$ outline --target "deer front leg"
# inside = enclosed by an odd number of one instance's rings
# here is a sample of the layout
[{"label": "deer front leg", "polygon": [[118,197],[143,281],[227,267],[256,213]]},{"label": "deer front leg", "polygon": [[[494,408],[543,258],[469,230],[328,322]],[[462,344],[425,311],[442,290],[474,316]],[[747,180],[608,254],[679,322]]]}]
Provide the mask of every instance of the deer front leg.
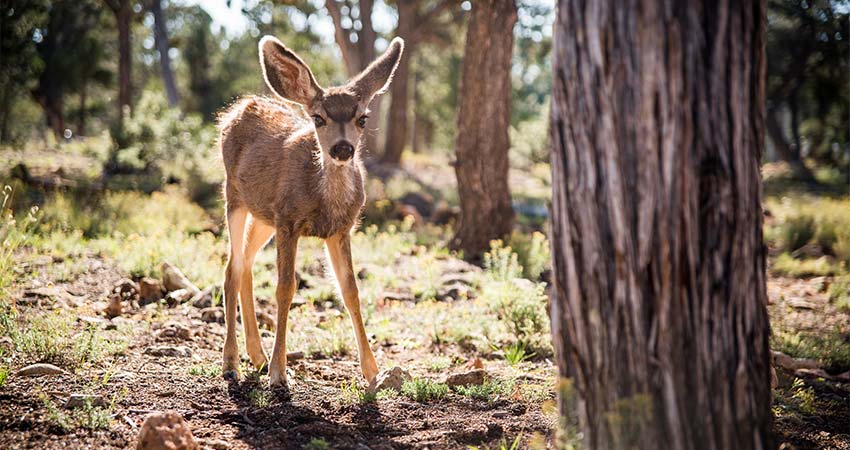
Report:
[{"label": "deer front leg", "polygon": [[277,322],[275,340],[269,370],[270,384],[274,385],[286,385],[286,337],[288,313],[291,305],[296,286],[295,273],[295,264],[298,236],[290,227],[278,227],[276,234],[278,281],[276,292],[277,314]]},{"label": "deer front leg", "polygon": [[238,378],[240,360],[236,333],[238,293],[240,289],[240,283],[244,266],[243,240],[244,236],[244,229],[247,216],[247,210],[243,208],[232,209],[228,207],[226,216],[230,245],[228,262],[224,274],[224,296],[225,312],[226,334],[223,351],[223,358],[222,373],[225,378]]},{"label": "deer front leg", "polygon": [[378,368],[367,338],[361,314],[359,296],[352,265],[350,242],[350,236],[347,231],[325,240],[327,251],[342,294],[345,306],[350,315],[357,342],[361,369],[362,374],[369,384],[373,383],[378,372]]}]

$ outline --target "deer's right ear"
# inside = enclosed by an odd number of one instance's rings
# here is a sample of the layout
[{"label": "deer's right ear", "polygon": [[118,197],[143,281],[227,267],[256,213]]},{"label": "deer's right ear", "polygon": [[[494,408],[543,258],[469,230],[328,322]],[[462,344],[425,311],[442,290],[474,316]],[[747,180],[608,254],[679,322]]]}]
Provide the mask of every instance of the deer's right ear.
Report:
[{"label": "deer's right ear", "polygon": [[260,62],[266,83],[273,92],[283,98],[304,105],[311,103],[322,90],[316,81],[309,67],[293,52],[287,48],[276,38],[272,36],[264,36],[259,43]]}]

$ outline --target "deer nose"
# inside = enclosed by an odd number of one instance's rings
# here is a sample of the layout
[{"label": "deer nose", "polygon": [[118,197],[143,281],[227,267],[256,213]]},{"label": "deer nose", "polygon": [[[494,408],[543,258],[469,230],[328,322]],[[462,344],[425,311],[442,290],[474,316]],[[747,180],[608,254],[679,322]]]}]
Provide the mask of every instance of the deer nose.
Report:
[{"label": "deer nose", "polygon": [[346,141],[342,141],[334,145],[330,150],[330,155],[334,158],[343,161],[350,159],[354,154],[354,147],[350,143]]}]

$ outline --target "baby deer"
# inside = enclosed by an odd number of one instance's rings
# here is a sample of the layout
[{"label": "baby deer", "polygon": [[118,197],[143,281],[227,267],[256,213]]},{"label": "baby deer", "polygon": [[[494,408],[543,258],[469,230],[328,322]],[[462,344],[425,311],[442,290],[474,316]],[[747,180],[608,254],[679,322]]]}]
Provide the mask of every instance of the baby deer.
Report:
[{"label": "baby deer", "polygon": [[269,367],[271,385],[286,385],[286,336],[288,312],[296,289],[295,266],[298,239],[302,236],[316,236],[325,239],[326,250],[355,330],[362,375],[371,384],[378,371],[364,328],[351,258],[350,233],[365,202],[360,144],[372,98],[386,90],[403,52],[403,39],[395,38],[384,53],[344,86],[322,89],[307,65],[276,38],[266,35],[259,43],[260,62],[266,83],[279,99],[247,96],[221,113],[219,121],[221,150],[226,172],[224,187],[227,225],[230,243],[228,263],[224,273],[224,296],[227,332],[223,352],[223,374],[229,378],[237,378],[240,361],[236,333],[237,294],[240,302],[247,352],[253,365],[259,369],[268,363],[260,338],[254,310],[252,266],[256,253],[274,234],[277,253],[278,284],[276,289],[277,329]]}]

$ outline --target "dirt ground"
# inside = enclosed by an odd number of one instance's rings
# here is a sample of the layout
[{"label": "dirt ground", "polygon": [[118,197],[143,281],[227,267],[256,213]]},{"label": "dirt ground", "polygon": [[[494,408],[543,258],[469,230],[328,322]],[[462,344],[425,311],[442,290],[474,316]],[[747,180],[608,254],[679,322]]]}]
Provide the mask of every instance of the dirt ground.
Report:
[{"label": "dirt ground", "polygon": [[[118,330],[131,336],[127,349],[100,365],[61,375],[36,377],[15,376],[14,368],[0,394],[0,447],[12,449],[132,448],[144,417],[154,411],[174,410],[183,415],[202,448],[269,449],[307,448],[372,449],[397,448],[466,448],[471,445],[496,448],[522,434],[522,449],[535,444],[551,448],[554,434],[552,363],[547,358],[524,363],[519,378],[546,393],[531,401],[518,394],[481,400],[451,392],[443,399],[418,402],[402,395],[370,402],[341,401],[341,386],[360,379],[356,356],[299,358],[290,362],[292,387],[288,394],[262,388],[265,379],[250,371],[239,381],[227,381],[220,376],[191,374],[192,367],[217,367],[225,329],[219,320],[203,320],[201,309],[187,302],[170,308],[160,304],[131,308],[111,321],[98,312],[107,293],[127,275],[99,256],[88,256],[74,262],[77,274],[52,280],[45,267],[62,262],[43,257],[29,261],[18,268],[28,280],[17,288],[16,303],[23,314],[29,309],[71,308],[78,316],[77,323],[95,330]],[[775,405],[777,439],[785,449],[850,448],[850,389],[848,383],[779,369]],[[770,278],[768,289],[774,330],[791,327],[809,333],[832,334],[837,332],[850,339],[849,315],[835,311],[822,289],[823,279],[801,280]],[[71,393],[97,393],[111,403],[107,428],[59,427],[54,413]],[[400,365],[417,376],[440,378],[423,363],[435,350],[427,347],[412,349],[391,343],[375,348],[379,366]],[[190,357],[150,356],[145,350],[160,345],[189,348]],[[505,365],[485,359],[484,367],[493,378],[504,375]],[[274,307],[267,301],[259,303],[259,311],[271,314]],[[266,349],[271,348],[272,333],[263,331]],[[802,407],[806,391],[813,394],[812,404]],[[830,368],[831,374],[843,368]]]},{"label": "dirt ground", "polygon": [[[125,274],[98,257],[90,257],[78,262],[83,271],[71,281],[51,280],[39,274],[38,267],[54,263],[43,259],[22,268],[34,276],[18,292],[18,308],[26,315],[26,308],[62,308],[78,306],[79,322],[98,330],[125,329],[133,335],[128,348],[101,368],[88,368],[61,375],[34,377],[14,376],[14,369],[0,395],[0,447],[14,449],[133,448],[144,417],[154,411],[174,410],[184,417],[202,448],[267,449],[321,448],[324,442],[331,448],[350,449],[419,448],[465,448],[470,445],[498,447],[503,440],[510,442],[521,433],[525,443],[531,438],[551,440],[554,416],[543,412],[545,401],[529,402],[516,395],[484,401],[450,392],[444,399],[417,402],[401,395],[370,402],[341,402],[341,386],[361,378],[355,354],[339,358],[300,358],[290,362],[292,387],[288,394],[264,388],[267,379],[248,369],[240,381],[228,381],[220,376],[201,376],[189,374],[191,367],[216,367],[220,361],[220,349],[225,331],[222,322],[202,320],[200,309],[188,303],[172,308],[147,305],[110,320],[96,313],[104,296]],[[61,428],[50,414],[48,403],[61,410],[68,394],[94,392],[113,402],[109,429]],[[412,350],[396,345],[375,348],[379,366],[400,365],[414,374],[439,379],[421,363],[432,349],[424,348]],[[550,360],[523,363],[527,373],[520,376],[526,383],[540,385],[552,404],[551,379],[534,373],[554,373]],[[144,350],[160,345],[190,348],[191,357],[150,356]],[[483,363],[490,376],[499,376],[499,368],[486,359]],[[268,302],[258,302],[259,312],[274,313],[274,307]],[[264,347],[270,349],[273,334],[263,329]]]}]

